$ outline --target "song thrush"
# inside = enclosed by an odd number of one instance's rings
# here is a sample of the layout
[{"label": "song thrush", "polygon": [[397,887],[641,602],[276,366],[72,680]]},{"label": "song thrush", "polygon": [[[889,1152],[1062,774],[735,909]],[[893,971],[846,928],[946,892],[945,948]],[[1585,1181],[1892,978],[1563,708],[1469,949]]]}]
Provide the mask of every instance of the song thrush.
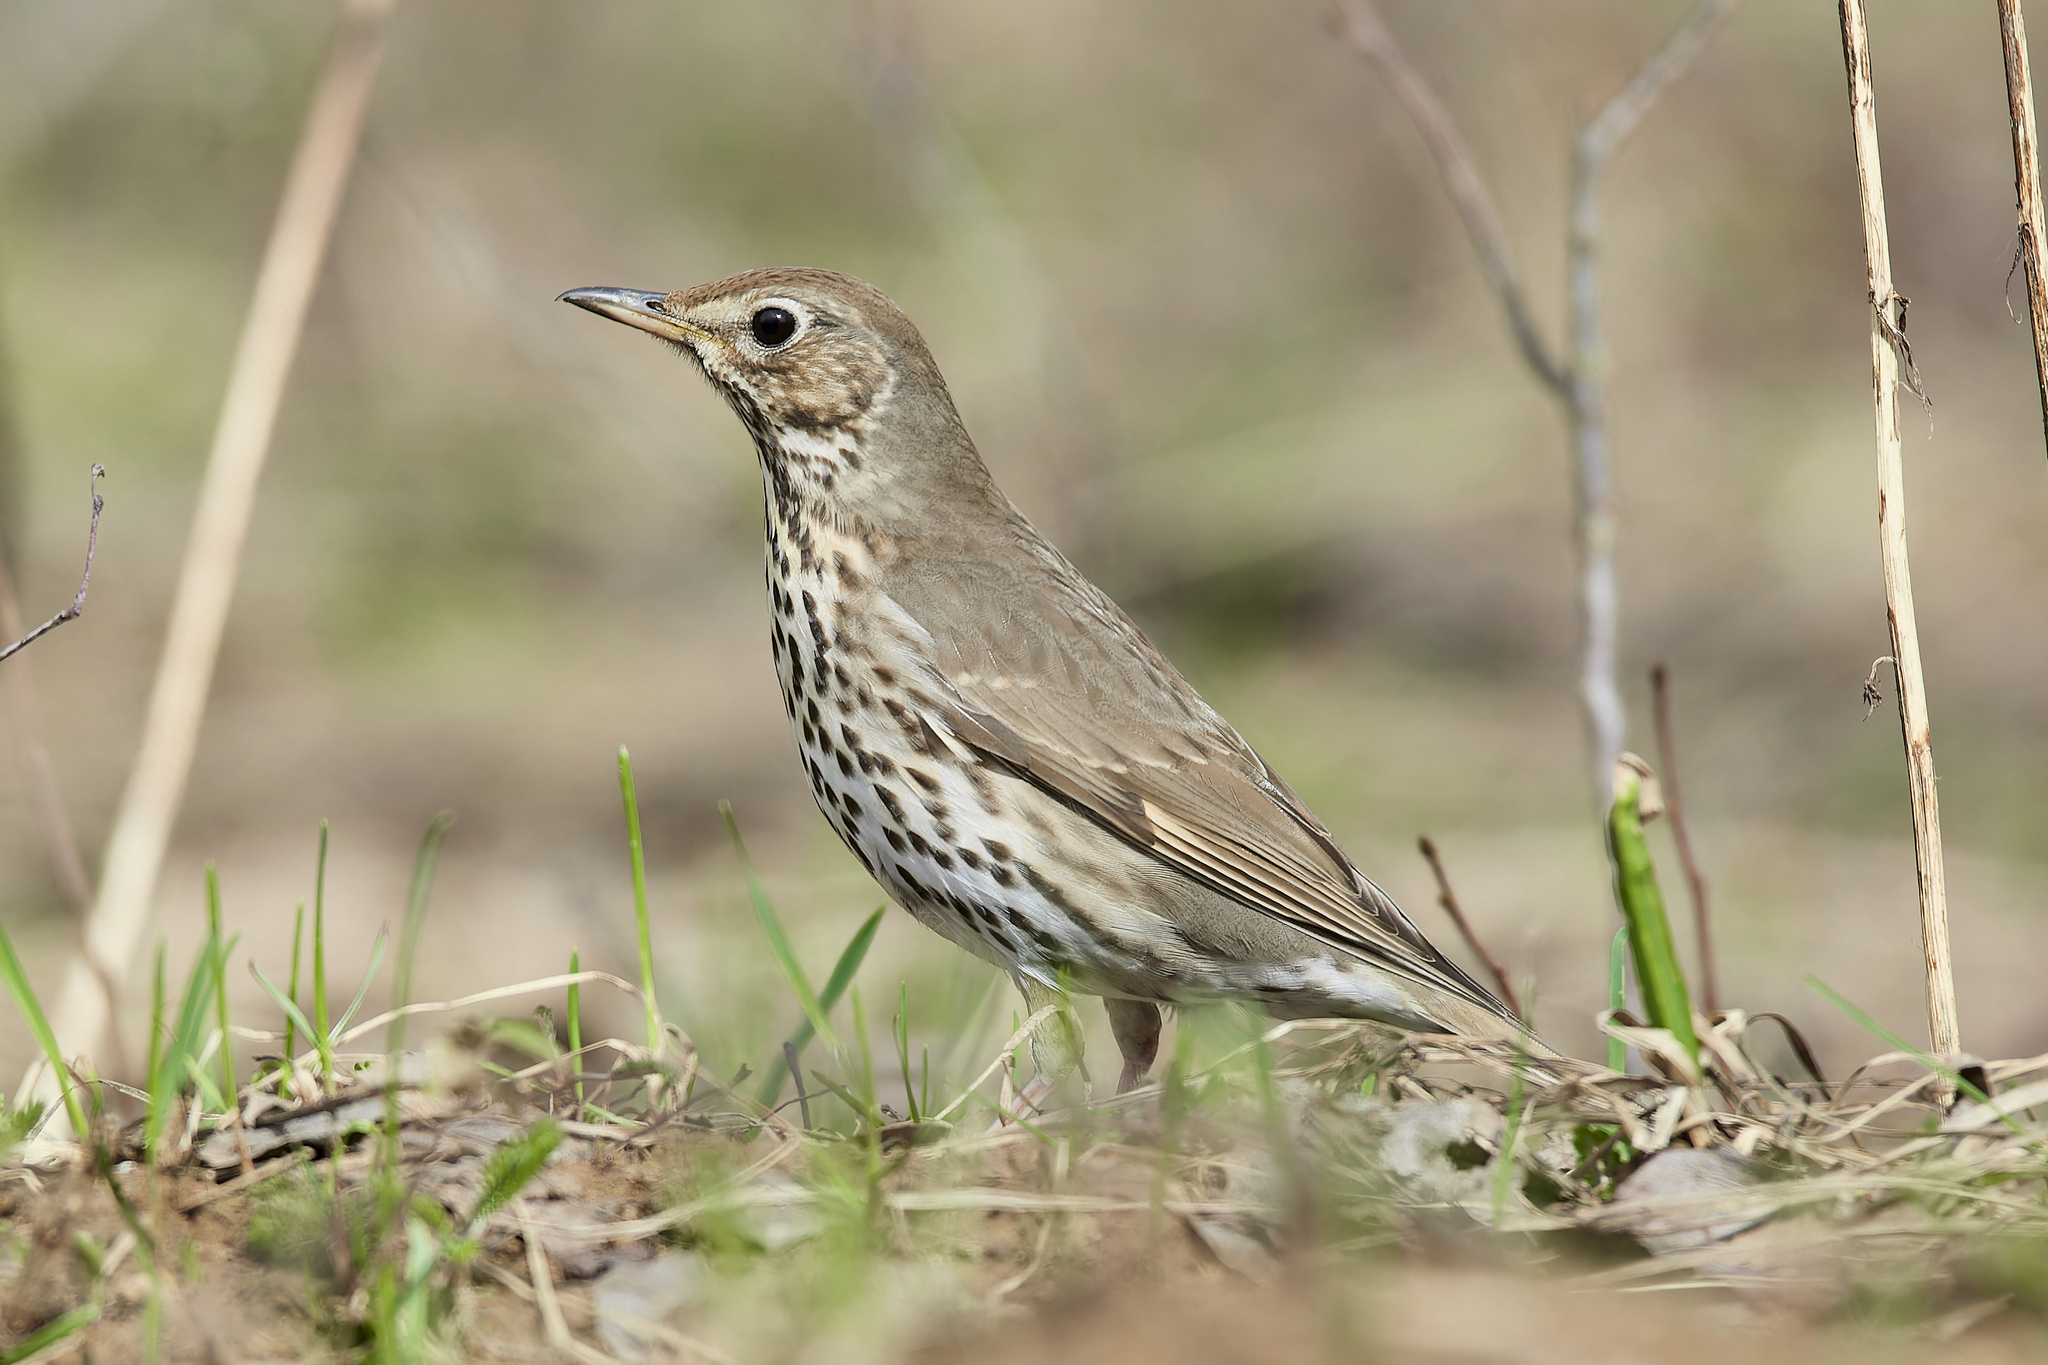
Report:
[{"label": "song thrush", "polygon": [[[572,289],[560,299],[656,335],[691,357],[752,433],[764,481],[773,656],[804,768],[822,813],[895,902],[941,935],[1010,973],[1034,1009],[1074,991],[1104,996],[1124,1061],[1122,1089],[1138,1083],[1157,1056],[1161,1004],[1223,997],[1258,1001],[1280,1017],[1365,1017],[1412,1030],[1510,1039],[1527,1035],[1506,1007],[1438,951],[1344,854],[1323,824],[1105,595],[1038,533],[993,482],[917,329],[882,293],[853,277],[812,269],[763,269],[668,294],[613,288]],[[1040,1056],[1041,1073],[1079,1060],[1076,1034]]]}]

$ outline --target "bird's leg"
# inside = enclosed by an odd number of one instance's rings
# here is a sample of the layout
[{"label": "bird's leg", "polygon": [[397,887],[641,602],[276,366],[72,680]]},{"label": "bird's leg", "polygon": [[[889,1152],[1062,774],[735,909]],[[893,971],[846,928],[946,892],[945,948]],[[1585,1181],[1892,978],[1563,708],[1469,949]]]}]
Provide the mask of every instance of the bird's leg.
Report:
[{"label": "bird's leg", "polygon": [[1083,1037],[1067,994],[1028,977],[1019,977],[1019,987],[1026,1001],[1027,1013],[1033,1014],[1050,1005],[1057,1012],[1036,1029],[1029,1040],[1036,1075],[1020,1090],[1017,1112],[1020,1117],[1035,1113],[1068,1074],[1078,1068],[1086,1081]]},{"label": "bird's leg", "polygon": [[1162,1024],[1161,1011],[1156,1003],[1105,997],[1105,1002],[1113,1033],[1124,1061],[1117,1094],[1127,1093],[1143,1083],[1158,1055]]}]

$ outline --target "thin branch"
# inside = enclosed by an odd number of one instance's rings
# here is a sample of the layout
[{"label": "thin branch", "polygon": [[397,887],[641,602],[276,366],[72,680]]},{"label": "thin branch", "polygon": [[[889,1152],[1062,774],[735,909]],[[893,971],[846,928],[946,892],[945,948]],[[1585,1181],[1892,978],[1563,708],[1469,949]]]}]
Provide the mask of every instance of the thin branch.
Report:
[{"label": "thin branch", "polygon": [[1700,0],[1664,43],[1574,139],[1571,161],[1567,267],[1570,322],[1565,402],[1575,461],[1575,538],[1579,562],[1582,639],[1580,690],[1591,750],[1592,780],[1603,809],[1612,802],[1611,776],[1625,740],[1626,717],[1618,683],[1618,589],[1614,561],[1617,527],[1613,504],[1605,396],[1608,361],[1600,316],[1597,262],[1601,228],[1600,180],[1615,150],[1637,128],[1653,103],[1694,61],[1736,0]]},{"label": "thin branch", "polygon": [[1612,501],[1604,395],[1606,356],[1600,324],[1597,270],[1600,177],[1617,147],[1634,131],[1658,96],[1690,66],[1737,0],[1701,0],[1652,56],[1579,133],[1572,146],[1567,262],[1570,323],[1563,355],[1549,346],[1532,318],[1493,200],[1449,114],[1394,41],[1372,0],[1339,0],[1330,17],[1332,30],[1378,71],[1419,131],[1504,310],[1526,364],[1564,408],[1574,460],[1574,533],[1578,559],[1581,643],[1580,696],[1587,730],[1593,787],[1603,810],[1611,803],[1611,774],[1625,737],[1626,717],[1618,684],[1618,590],[1613,562],[1617,530]]},{"label": "thin branch", "polygon": [[1495,981],[1501,999],[1518,1019],[1528,1022],[1506,968],[1485,946],[1469,923],[1451,886],[1437,849],[1432,840],[1425,836],[1418,839],[1418,848],[1430,866],[1439,890],[1439,904],[1448,914],[1469,947],[1488,969]]},{"label": "thin branch", "polygon": [[1905,523],[1903,455],[1899,423],[1900,355],[1893,341],[1900,327],[1893,313],[1898,298],[1892,277],[1867,33],[1863,0],[1840,0],[1840,16],[1865,239],[1868,295],[1871,300],[1871,342],[1881,557],[1909,780],[1931,1039],[1935,1054],[1954,1055],[1961,1047],[1950,956],[1945,887],[1933,758],[1909,567]]},{"label": "thin branch", "polygon": [[2048,247],[2048,212],[2044,212],[2039,160],[2039,148],[2028,55],[2020,0],[1997,0],[2013,146],[2019,238],[2018,255],[2025,268],[2032,337],[2043,416],[2044,436],[2048,436],[2048,270],[2044,270],[2042,254]]},{"label": "thin branch", "polygon": [[1396,43],[1372,0],[1340,0],[1329,16],[1332,31],[1378,71],[1419,132],[1493,288],[1499,298],[1524,359],[1543,384],[1562,399],[1570,386],[1570,375],[1537,326],[1515,269],[1499,213],[1470,153],[1449,114]]},{"label": "thin branch", "polygon": [[1668,672],[1664,664],[1658,663],[1651,670],[1653,715],[1659,749],[1659,768],[1662,795],[1692,900],[1701,977],[1701,1002],[1708,1016],[1719,1011],[1718,974],[1707,883],[1694,854],[1687,827],[1675,751],[1674,729],[1671,715]]},{"label": "thin branch", "polygon": [[[6,671],[9,701],[39,829],[59,888],[76,909],[83,911],[91,901],[92,891],[73,830],[55,780],[54,767],[43,737],[40,715],[28,662],[25,658]],[[0,550],[0,638],[24,636],[0,656],[11,655],[35,637],[26,635],[11,576],[6,572],[4,550]],[[43,627],[41,634],[82,611],[96,545],[96,531],[102,503],[96,484],[104,469],[96,463],[92,468],[93,513],[89,532],[86,570],[68,618],[64,612]]]},{"label": "thin branch", "polygon": [[0,662],[5,660],[64,623],[77,619],[82,613],[88,593],[93,560],[96,553],[97,533],[104,502],[97,489],[98,481],[105,473],[104,468],[96,462],[91,468],[91,491],[92,503],[85,566],[80,585],[71,603],[39,626],[0,650]]},{"label": "thin branch", "polygon": [[99,895],[87,920],[84,952],[71,963],[57,1015],[57,1034],[70,1052],[93,1049],[110,1019],[110,1001],[101,981],[121,982],[143,930],[158,874],[185,790],[271,435],[357,148],[394,0],[350,0],[317,89],[292,163],[243,327],[199,497],[142,736],[108,844]]}]

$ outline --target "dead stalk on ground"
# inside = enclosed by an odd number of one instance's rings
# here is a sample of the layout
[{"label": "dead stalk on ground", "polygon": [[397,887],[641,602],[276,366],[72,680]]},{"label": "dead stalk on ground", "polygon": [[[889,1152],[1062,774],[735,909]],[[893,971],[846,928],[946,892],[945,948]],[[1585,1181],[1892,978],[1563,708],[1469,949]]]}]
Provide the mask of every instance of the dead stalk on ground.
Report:
[{"label": "dead stalk on ground", "polygon": [[1634,131],[1659,95],[1690,66],[1737,0],[1700,0],[1662,46],[1576,136],[1571,155],[1567,267],[1570,320],[1563,356],[1546,341],[1528,306],[1492,196],[1447,111],[1395,42],[1372,0],[1338,0],[1332,28],[1376,69],[1419,131],[1497,296],[1526,363],[1564,409],[1573,453],[1575,523],[1581,626],[1580,700],[1587,728],[1593,787],[1602,811],[1611,803],[1611,772],[1624,743],[1625,715],[1616,676],[1618,652],[1618,594],[1614,565],[1615,528],[1604,392],[1607,358],[1600,322],[1597,262],[1600,222],[1599,180],[1617,147]]},{"label": "dead stalk on ground", "polygon": [[1905,300],[1895,292],[1891,269],[1864,0],[1840,0],[1840,13],[1865,241],[1873,366],[1880,548],[1912,809],[1930,1029],[1934,1053],[1949,1056],[1961,1050],[1951,965],[1935,774],[1907,551],[1902,447],[1898,403],[1902,361],[1911,383],[1912,369],[1904,338]]},{"label": "dead stalk on ground", "polygon": [[56,1016],[56,1034],[70,1054],[93,1048],[111,1018],[107,986],[122,981],[143,932],[148,907],[187,781],[260,477],[280,403],[356,152],[394,0],[350,0],[295,154],[240,339],[200,493],[142,736],[109,842],[99,892],[87,921],[84,947],[70,965]]},{"label": "dead stalk on ground", "polygon": [[2013,144],[2018,222],[2017,264],[2024,267],[2038,386],[2042,405],[2044,437],[2048,437],[2048,275],[2044,275],[2044,239],[2048,239],[2048,213],[2044,213],[2040,173],[2038,139],[2024,26],[2019,0],[1997,0]]}]

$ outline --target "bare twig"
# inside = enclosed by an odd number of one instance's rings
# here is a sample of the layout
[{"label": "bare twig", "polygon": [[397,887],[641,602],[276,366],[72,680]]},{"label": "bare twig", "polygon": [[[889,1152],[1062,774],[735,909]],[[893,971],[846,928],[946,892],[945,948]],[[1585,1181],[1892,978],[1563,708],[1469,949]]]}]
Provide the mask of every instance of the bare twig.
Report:
[{"label": "bare twig", "polygon": [[1961,1048],[1950,957],[1945,890],[1933,756],[1910,576],[1905,525],[1903,458],[1898,407],[1900,356],[1892,341],[1898,326],[1892,314],[1897,297],[1892,280],[1867,32],[1863,0],[1840,0],[1840,12],[1864,231],[1869,296],[1872,301],[1871,347],[1873,364],[1880,546],[1911,798],[1932,1051],[1949,1056]]},{"label": "bare twig", "polygon": [[1634,131],[1658,96],[1692,64],[1736,0],[1700,0],[1655,54],[1576,136],[1572,153],[1567,264],[1570,306],[1569,388],[1566,403],[1574,453],[1576,541],[1579,559],[1582,642],[1580,689],[1592,747],[1593,779],[1603,809],[1612,802],[1611,774],[1624,742],[1626,719],[1618,684],[1618,592],[1614,563],[1616,535],[1605,404],[1607,354],[1600,320],[1597,263],[1600,228],[1600,179],[1616,148]]},{"label": "bare twig", "polygon": [[[8,672],[9,700],[38,823],[59,887],[74,907],[83,910],[91,901],[91,888],[66,810],[55,782],[54,769],[43,737],[34,688],[27,660],[18,660]],[[4,553],[0,553],[0,638],[19,638],[0,657],[11,656],[36,636],[26,634],[11,576],[6,571]],[[92,511],[85,572],[72,606],[51,619],[35,634],[42,634],[82,612],[96,545],[97,526],[103,503],[96,486],[104,471],[99,464],[92,465]]]},{"label": "bare twig", "polygon": [[1486,966],[1493,977],[1502,1000],[1519,1020],[1528,1022],[1506,968],[1485,946],[1469,923],[1451,886],[1436,847],[1431,839],[1425,836],[1418,838],[1418,849],[1429,864],[1439,890],[1439,904],[1451,918],[1469,947]]},{"label": "bare twig", "polygon": [[1570,325],[1563,355],[1549,345],[1536,325],[1511,260],[1498,212],[1470,153],[1445,109],[1394,41],[1372,0],[1337,0],[1332,29],[1379,72],[1420,132],[1506,316],[1527,365],[1564,408],[1574,457],[1574,498],[1581,629],[1580,695],[1587,730],[1594,790],[1603,811],[1611,802],[1611,774],[1624,740],[1626,718],[1616,677],[1618,650],[1618,594],[1614,566],[1615,529],[1604,398],[1606,356],[1600,325],[1597,268],[1600,177],[1616,148],[1633,132],[1658,96],[1690,66],[1737,0],[1700,0],[1660,48],[1575,137],[1571,160],[1570,217],[1567,237]]},{"label": "bare twig", "polygon": [[77,619],[82,613],[88,593],[93,560],[96,553],[97,532],[104,502],[97,490],[98,481],[105,473],[104,468],[96,462],[91,468],[90,482],[92,502],[85,566],[80,585],[71,603],[42,624],[7,646],[0,648],[0,660],[5,660],[64,623]]},{"label": "bare twig", "polygon": [[1398,46],[1372,0],[1340,0],[1330,16],[1332,30],[1378,71],[1421,135],[1486,274],[1507,315],[1509,325],[1527,363],[1541,381],[1561,399],[1567,395],[1571,380],[1566,366],[1552,350],[1535,321],[1513,263],[1499,213],[1471,155],[1447,111]]},{"label": "bare twig", "polygon": [[2048,248],[2048,212],[2044,212],[2039,161],[2039,148],[2027,48],[2020,0],[1998,0],[1998,6],[2013,145],[2019,237],[2018,256],[2025,269],[2038,387],[2042,404],[2044,435],[2048,435],[2048,271],[2044,271],[2042,252]]},{"label": "bare twig", "polygon": [[141,932],[190,769],[260,477],[280,403],[356,151],[394,0],[350,0],[295,154],[242,332],[195,513],[141,741],[109,841],[99,894],[87,921],[84,951],[71,965],[56,1018],[58,1036],[72,1053],[92,1048],[107,1025],[111,1007],[101,980],[123,980]]},{"label": "bare twig", "polygon": [[1668,670],[1660,662],[1651,669],[1653,715],[1658,744],[1662,795],[1693,903],[1701,981],[1701,1002],[1708,1016],[1719,1011],[1718,979],[1707,883],[1695,857],[1685,819],[1675,751],[1674,729],[1670,710]]}]

